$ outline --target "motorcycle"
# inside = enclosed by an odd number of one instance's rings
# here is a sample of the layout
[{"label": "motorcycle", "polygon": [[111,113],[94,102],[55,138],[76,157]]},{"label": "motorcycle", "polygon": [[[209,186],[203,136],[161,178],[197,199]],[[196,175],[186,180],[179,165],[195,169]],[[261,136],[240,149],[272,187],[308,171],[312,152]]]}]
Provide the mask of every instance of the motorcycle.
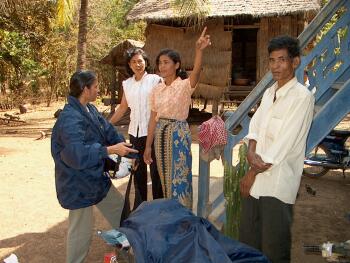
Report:
[{"label": "motorcycle", "polygon": [[347,240],[349,241],[335,243],[331,242],[324,243],[320,245],[304,245],[304,252],[307,254],[318,254],[325,258],[327,262],[350,262],[350,240]]},{"label": "motorcycle", "polygon": [[350,131],[340,130],[332,130],[315,148],[312,152],[307,155],[304,161],[304,165],[303,174],[309,177],[320,177],[326,174],[330,170],[338,169],[342,169],[344,178],[345,176],[345,170],[350,167],[350,153],[349,148],[346,144],[347,140],[350,136]]}]

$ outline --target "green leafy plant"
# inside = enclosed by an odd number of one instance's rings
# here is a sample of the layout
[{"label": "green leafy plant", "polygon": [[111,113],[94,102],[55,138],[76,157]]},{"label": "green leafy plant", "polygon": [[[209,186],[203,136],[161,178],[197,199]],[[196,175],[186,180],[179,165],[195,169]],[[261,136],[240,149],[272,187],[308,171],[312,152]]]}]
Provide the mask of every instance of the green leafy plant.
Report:
[{"label": "green leafy plant", "polygon": [[241,207],[240,182],[241,178],[245,175],[249,168],[249,165],[246,157],[247,155],[247,146],[245,143],[240,146],[239,151],[239,163],[234,167],[230,164],[226,162],[224,164],[224,193],[226,212],[226,221],[224,227],[224,234],[234,239],[238,239],[239,229],[239,224]]}]

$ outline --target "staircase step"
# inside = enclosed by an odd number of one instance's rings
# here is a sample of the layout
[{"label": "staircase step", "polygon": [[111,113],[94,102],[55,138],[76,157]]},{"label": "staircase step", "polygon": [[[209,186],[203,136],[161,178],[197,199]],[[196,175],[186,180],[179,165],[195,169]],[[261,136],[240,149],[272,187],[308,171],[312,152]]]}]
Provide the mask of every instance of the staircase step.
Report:
[{"label": "staircase step", "polygon": [[335,82],[332,86],[333,89],[338,90],[339,90],[343,87],[344,83],[345,82]]},{"label": "staircase step", "polygon": [[[338,31],[348,25],[350,20],[350,17],[347,12],[345,15],[341,16],[329,31],[322,38],[320,42],[313,46],[312,50],[302,58],[301,64],[295,74],[301,83],[304,79],[304,69],[310,69],[313,74],[314,82],[318,84],[314,89],[316,101],[314,118],[307,141],[306,153],[316,146],[341,120],[345,116],[350,112],[350,105],[349,101],[350,93],[350,59],[348,61],[350,40],[348,36],[341,39],[340,48],[340,54],[333,54],[333,52],[324,52],[324,50],[333,50],[338,44],[333,41],[338,35]],[[232,163],[233,157],[232,150],[248,132],[248,130],[251,113],[262,97],[265,90],[272,85],[273,81],[271,72],[268,72],[250,92],[248,86],[238,87],[230,87],[223,93],[222,104],[228,103],[232,100],[243,95],[249,95],[245,99],[234,112],[225,112],[224,116],[226,129],[230,131],[229,136],[229,142],[225,149],[225,160]],[[203,168],[198,177],[203,183],[198,191],[203,195],[198,195],[200,199],[198,202],[201,205],[199,211],[201,215],[207,216],[220,230],[225,220],[225,204],[223,198],[219,204],[219,197],[214,200],[210,197],[217,196],[218,190],[222,192],[217,183],[212,181],[210,170]],[[340,0],[336,1],[329,1],[321,11],[298,37],[302,50],[314,41],[313,40],[324,26],[329,22],[340,9],[344,8],[350,11],[350,1],[346,0]],[[334,71],[331,66],[338,61],[342,62],[341,67]],[[201,167],[207,167],[206,163],[202,161]],[[318,59],[322,53],[325,59]],[[215,196],[211,192],[216,192]]]}]

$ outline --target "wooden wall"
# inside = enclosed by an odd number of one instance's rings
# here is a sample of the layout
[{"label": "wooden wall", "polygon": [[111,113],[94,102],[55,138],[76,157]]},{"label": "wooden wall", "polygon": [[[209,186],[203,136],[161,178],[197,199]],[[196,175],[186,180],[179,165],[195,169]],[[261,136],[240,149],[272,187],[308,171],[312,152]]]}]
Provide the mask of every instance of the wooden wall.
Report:
[{"label": "wooden wall", "polygon": [[182,62],[182,68],[190,73],[193,68],[193,64],[195,51],[195,42],[198,38],[204,26],[207,26],[207,34],[210,34],[212,45],[204,51],[203,62],[203,67],[198,86],[193,95],[194,98],[216,99],[220,98],[224,89],[227,87],[230,75],[231,63],[232,33],[224,30],[224,20],[221,18],[207,20],[204,25],[188,27],[176,27],[154,24],[148,24],[146,31],[146,42],[144,48],[149,56],[152,66],[155,66],[155,59],[160,50],[164,48],[169,48],[177,50],[180,54]]},{"label": "wooden wall", "polygon": [[[209,27],[207,33],[211,35],[213,45],[205,51],[203,62],[203,69],[200,80],[199,87],[194,94],[195,97],[201,97],[211,99],[216,99],[220,98],[231,76],[231,62],[232,50],[236,47],[232,46],[232,31],[225,30],[224,22],[223,18],[209,19],[205,24]],[[194,48],[194,42],[198,37],[203,26],[198,27],[177,27],[154,24],[148,24],[146,31],[146,42],[144,48],[149,55],[152,66],[155,66],[155,57],[162,48],[170,48],[178,50],[182,58],[182,67],[189,71],[193,68]],[[278,35],[290,35],[296,37],[301,33],[304,28],[304,14],[299,15],[272,17],[265,17],[260,19],[258,34],[257,32],[256,59],[257,63],[256,70],[256,81],[259,82],[268,70],[268,55],[267,48],[269,40]]]},{"label": "wooden wall", "polygon": [[259,81],[268,71],[268,53],[267,48],[269,40],[272,38],[279,35],[290,35],[296,37],[301,33],[304,28],[304,22],[303,15],[295,15],[293,16],[289,16],[271,17],[261,18],[259,32],[258,31],[257,60],[257,80]]}]

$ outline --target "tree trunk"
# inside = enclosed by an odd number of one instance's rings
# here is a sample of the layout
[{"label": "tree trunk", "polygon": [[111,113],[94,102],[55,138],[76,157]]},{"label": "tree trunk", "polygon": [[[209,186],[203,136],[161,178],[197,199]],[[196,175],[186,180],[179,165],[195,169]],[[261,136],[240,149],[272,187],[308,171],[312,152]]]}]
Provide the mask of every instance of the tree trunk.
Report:
[{"label": "tree trunk", "polygon": [[0,94],[5,96],[6,94],[6,85],[7,84],[3,83],[1,84],[0,85],[0,90],[1,88]]},{"label": "tree trunk", "polygon": [[77,70],[81,70],[85,69],[86,65],[86,56],[87,36],[87,29],[88,9],[88,0],[81,0],[81,5],[79,15],[79,27],[78,40],[77,49],[78,53],[77,58]]},{"label": "tree trunk", "polygon": [[116,68],[113,66],[111,66],[111,70],[112,80],[110,88],[111,98],[111,114],[115,112],[116,104],[116,96],[117,76]]}]

